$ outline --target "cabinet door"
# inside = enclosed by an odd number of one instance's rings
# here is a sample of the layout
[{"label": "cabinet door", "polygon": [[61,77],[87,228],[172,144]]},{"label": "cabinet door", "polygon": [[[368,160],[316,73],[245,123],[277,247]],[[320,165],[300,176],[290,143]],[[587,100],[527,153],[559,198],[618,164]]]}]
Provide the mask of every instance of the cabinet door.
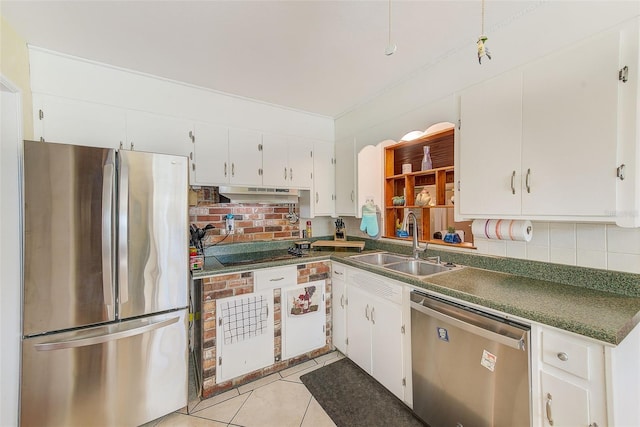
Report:
[{"label": "cabinet door", "polygon": [[[282,361],[322,347],[326,345],[326,319],[325,296],[325,280],[319,280],[288,288],[282,288]],[[311,292],[308,310],[316,310],[295,314],[295,301],[297,296],[308,291]]]},{"label": "cabinet door", "polygon": [[301,138],[290,138],[288,141],[288,151],[289,155],[288,162],[289,173],[288,180],[288,186],[292,188],[301,189],[311,189],[313,181],[313,142],[307,139]]},{"label": "cabinet door", "polygon": [[314,212],[315,216],[329,216],[334,214],[335,204],[335,175],[334,152],[334,145],[331,143],[314,143],[314,179],[313,181],[314,187],[313,191],[315,207]]},{"label": "cabinet door", "polygon": [[273,305],[273,290],[265,291],[220,299],[216,300],[216,322],[217,326],[216,335],[216,382],[219,383],[273,364],[274,360],[274,328]]},{"label": "cabinet door", "polygon": [[356,172],[355,153],[355,142],[352,138],[337,143],[335,146],[335,178],[336,182],[335,189],[336,198],[335,205],[335,210],[337,215],[353,216],[356,214],[356,205],[355,176]]},{"label": "cabinet door", "polygon": [[333,345],[341,352],[346,355],[348,354],[347,347],[347,331],[346,327],[347,317],[347,289],[345,280],[346,268],[339,266],[334,266],[332,276],[332,331]]},{"label": "cabinet door", "polygon": [[[384,199],[383,186],[384,178],[383,173],[384,169],[383,156],[384,148],[388,143],[381,143],[375,146],[368,145],[362,148],[359,152],[357,158],[357,183],[358,189],[357,194],[356,217],[362,218],[362,211],[361,207],[370,199],[379,207],[384,208]],[[379,224],[381,230],[384,229],[383,224]]]},{"label": "cabinet door", "polygon": [[98,104],[61,98],[33,93],[34,117],[34,136],[37,140],[43,137],[45,141],[78,145],[108,148],[118,148],[120,144],[125,142],[126,135],[125,126],[125,110]]},{"label": "cabinet door", "polygon": [[623,227],[640,227],[640,123],[637,119],[640,115],[640,82],[638,82],[638,74],[633,75],[633,70],[640,70],[640,20],[636,19],[626,23],[621,30],[621,45],[620,68],[627,67],[630,75],[627,81],[619,84],[619,106],[618,110],[619,126],[619,133],[618,166],[623,165],[624,179],[617,179],[617,211],[616,225]]},{"label": "cabinet door", "polygon": [[191,140],[188,133],[193,129],[192,123],[186,120],[144,112],[128,110],[126,115],[127,119],[127,139],[126,148],[131,148],[136,151],[141,151],[175,155],[188,156],[191,151]]},{"label": "cabinet door", "polygon": [[192,181],[192,185],[213,185],[226,184],[229,182],[230,170],[228,158],[228,128],[221,126],[205,123],[197,122],[194,127],[194,143],[193,141],[194,154],[191,171]]},{"label": "cabinet door", "polygon": [[347,331],[349,346],[349,358],[368,373],[371,373],[372,364],[371,353],[371,329],[370,314],[373,303],[372,303],[369,294],[356,286],[348,286],[349,302],[347,306],[347,310],[348,326]]},{"label": "cabinet door", "polygon": [[474,86],[461,94],[459,162],[456,166],[459,178],[459,212],[462,217],[472,218],[496,215],[516,217],[520,215],[521,206],[520,173],[521,155],[520,151],[522,118],[521,105],[521,73],[517,71],[508,73]]},{"label": "cabinet door", "polygon": [[404,373],[403,366],[402,311],[400,306],[389,301],[376,298],[371,309],[372,337],[372,376],[400,399],[404,401],[404,390],[403,381]]},{"label": "cabinet door", "polygon": [[547,372],[541,372],[541,379],[543,406],[543,411],[544,425],[557,427],[580,426],[588,426],[590,422],[589,409],[589,394],[588,390],[551,374]]},{"label": "cabinet door", "polygon": [[262,185],[262,178],[261,174],[262,164],[262,152],[260,151],[261,137],[260,133],[250,130],[230,128],[229,131],[229,158],[231,165],[231,169],[230,184],[241,185],[253,185],[258,186]]},{"label": "cabinet door", "polygon": [[289,186],[288,175],[288,150],[286,137],[280,135],[262,134],[262,141],[263,149],[262,154],[263,172],[262,181],[263,185],[273,187],[284,188]]},{"label": "cabinet door", "polygon": [[523,89],[522,164],[523,184],[522,213],[529,216],[540,215],[581,216],[606,217],[614,214],[616,206],[617,93],[618,79],[619,32],[609,32],[579,45],[546,57],[523,69]]}]

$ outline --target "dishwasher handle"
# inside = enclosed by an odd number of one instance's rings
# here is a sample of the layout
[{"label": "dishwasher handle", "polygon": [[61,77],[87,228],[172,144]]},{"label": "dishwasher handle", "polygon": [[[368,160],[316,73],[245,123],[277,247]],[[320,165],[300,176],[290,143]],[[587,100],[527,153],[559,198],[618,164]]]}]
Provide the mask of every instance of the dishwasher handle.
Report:
[{"label": "dishwasher handle", "polygon": [[510,336],[492,331],[466,322],[428,307],[416,302],[411,301],[411,308],[427,315],[455,326],[463,330],[482,337],[519,350],[526,350],[525,341],[526,331],[524,331],[520,337],[516,336]]}]

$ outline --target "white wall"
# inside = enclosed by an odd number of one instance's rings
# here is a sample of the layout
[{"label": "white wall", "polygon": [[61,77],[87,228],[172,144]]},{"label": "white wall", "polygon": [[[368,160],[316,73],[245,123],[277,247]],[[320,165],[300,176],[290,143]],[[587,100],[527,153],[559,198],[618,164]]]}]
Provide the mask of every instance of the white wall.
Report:
[{"label": "white wall", "polygon": [[424,130],[432,124],[443,121],[457,123],[458,111],[455,94],[464,88],[502,73],[611,27],[640,14],[640,1],[562,1],[553,0],[534,3],[526,13],[513,17],[510,21],[486,30],[493,55],[491,60],[479,65],[477,60],[475,40],[469,40],[468,45],[452,50],[438,60],[429,64],[392,88],[388,88],[379,96],[336,119],[336,141],[342,141],[355,136],[359,147],[376,144],[385,139],[399,140],[401,136],[411,130]]},{"label": "white wall", "polygon": [[0,95],[1,99],[0,112],[0,271],[0,426],[17,426],[18,416],[18,403],[20,352],[20,290],[21,286],[20,269],[21,255],[19,209],[20,204],[18,172],[18,153],[22,134],[20,117],[22,113],[20,95],[14,87],[8,88],[3,77],[0,83]]},{"label": "white wall", "polygon": [[532,241],[526,242],[489,240],[474,235],[474,242],[479,253],[563,264],[635,273],[640,273],[640,229],[621,228],[611,224],[579,223],[561,223],[533,222]]},{"label": "white wall", "polygon": [[230,127],[249,129],[265,132],[310,138],[334,142],[334,119],[226,94],[141,73],[37,48],[31,46],[29,50],[31,69],[31,87],[33,92],[134,110],[143,111],[185,119],[208,122]]},{"label": "white wall", "polygon": [[[468,46],[452,51],[377,97],[336,119],[336,143],[355,137],[357,151],[368,145],[375,145],[386,139],[398,140],[410,130],[424,130],[432,124],[444,121],[458,123],[458,92],[471,85],[495,76],[587,37],[640,15],[640,2],[620,1],[569,2],[552,0],[533,4],[528,11],[495,28],[486,30],[493,55],[491,61],[485,60],[479,66],[475,52],[475,41],[470,41]],[[495,241],[476,238],[477,253],[613,270],[640,273],[640,229],[622,229],[614,225],[534,222],[533,239],[531,243]]]}]

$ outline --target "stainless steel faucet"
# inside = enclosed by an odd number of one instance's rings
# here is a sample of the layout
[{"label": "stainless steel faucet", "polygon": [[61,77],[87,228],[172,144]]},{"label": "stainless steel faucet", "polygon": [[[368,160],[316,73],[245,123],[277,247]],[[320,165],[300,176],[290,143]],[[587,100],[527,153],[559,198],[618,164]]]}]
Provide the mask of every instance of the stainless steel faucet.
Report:
[{"label": "stainless steel faucet", "polygon": [[[418,240],[418,235],[417,218],[413,212],[410,211],[406,214],[405,221],[408,221],[412,216],[413,220],[413,234],[412,247],[413,259],[419,259],[419,252],[423,250],[419,245]],[[426,247],[423,249],[426,250]]]}]

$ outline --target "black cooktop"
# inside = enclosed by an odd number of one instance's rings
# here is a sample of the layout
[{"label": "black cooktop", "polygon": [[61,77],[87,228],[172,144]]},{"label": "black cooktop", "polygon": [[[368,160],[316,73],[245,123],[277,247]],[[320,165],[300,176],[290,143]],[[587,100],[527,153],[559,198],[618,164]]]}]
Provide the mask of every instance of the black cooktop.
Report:
[{"label": "black cooktop", "polygon": [[225,267],[259,263],[276,261],[289,259],[309,257],[308,251],[304,251],[293,248],[288,249],[265,251],[251,252],[235,254],[221,255],[216,255],[215,258]]}]

